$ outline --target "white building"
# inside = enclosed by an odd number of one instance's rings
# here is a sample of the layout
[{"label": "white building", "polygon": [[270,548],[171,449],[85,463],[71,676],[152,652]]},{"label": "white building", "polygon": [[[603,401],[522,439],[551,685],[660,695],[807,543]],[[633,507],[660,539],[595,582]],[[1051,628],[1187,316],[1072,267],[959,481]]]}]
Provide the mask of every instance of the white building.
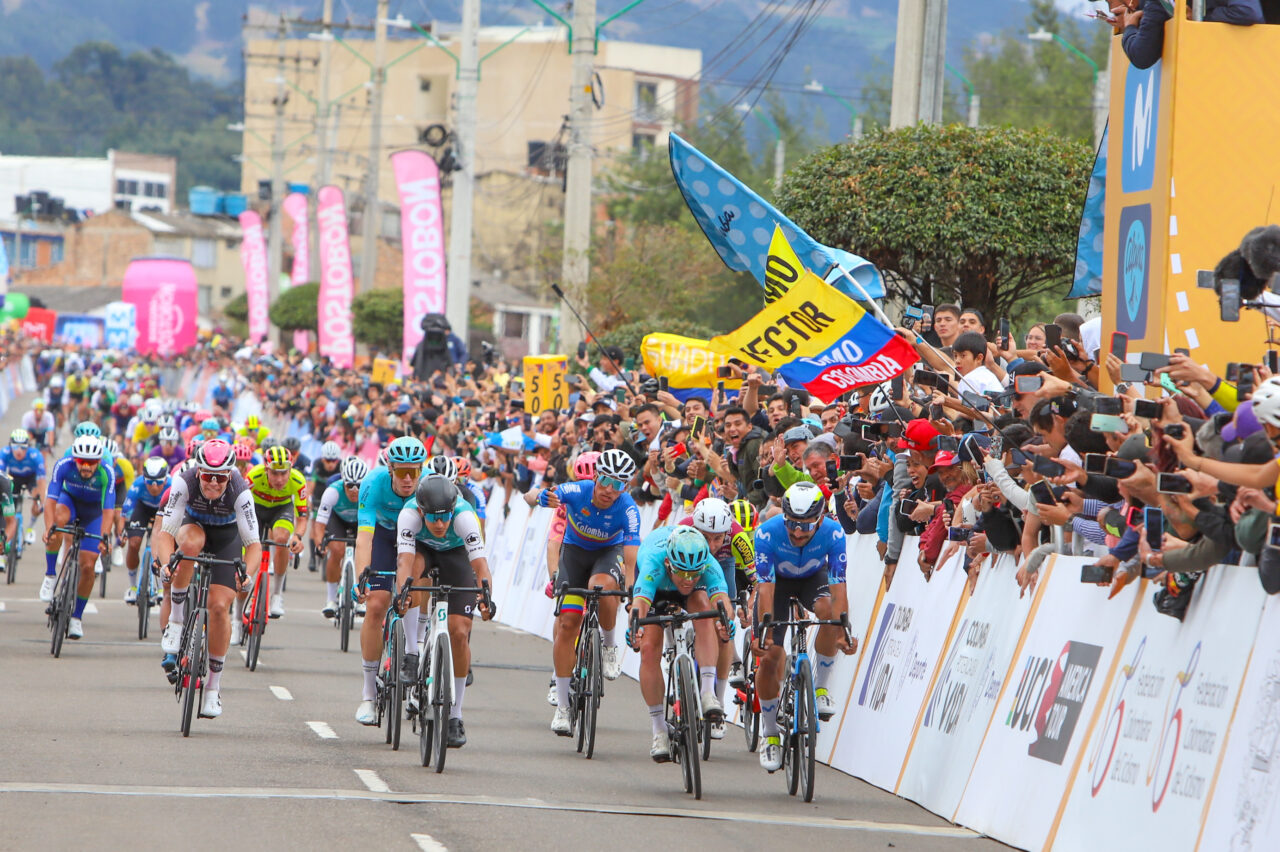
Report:
[{"label": "white building", "polygon": [[15,197],[37,192],[47,193],[48,197],[61,199],[65,208],[82,212],[101,213],[114,209],[134,211],[150,208],[166,213],[175,209],[176,176],[177,160],[172,157],[108,150],[105,158],[21,156],[0,154],[0,221],[11,223],[15,221]]}]

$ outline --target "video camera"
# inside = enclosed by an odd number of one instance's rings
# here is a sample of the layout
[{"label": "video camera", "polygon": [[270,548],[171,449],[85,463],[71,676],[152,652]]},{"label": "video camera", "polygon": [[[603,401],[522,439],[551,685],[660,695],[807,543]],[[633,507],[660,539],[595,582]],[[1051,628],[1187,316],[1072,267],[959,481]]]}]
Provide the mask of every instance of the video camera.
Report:
[{"label": "video camera", "polygon": [[1238,322],[1242,307],[1265,308],[1280,308],[1280,299],[1271,305],[1260,299],[1268,288],[1272,293],[1280,294],[1280,226],[1268,225],[1254,228],[1245,235],[1239,246],[1221,259],[1213,270],[1199,270],[1197,274],[1197,286],[1207,289],[1212,288],[1219,297],[1221,321]]}]

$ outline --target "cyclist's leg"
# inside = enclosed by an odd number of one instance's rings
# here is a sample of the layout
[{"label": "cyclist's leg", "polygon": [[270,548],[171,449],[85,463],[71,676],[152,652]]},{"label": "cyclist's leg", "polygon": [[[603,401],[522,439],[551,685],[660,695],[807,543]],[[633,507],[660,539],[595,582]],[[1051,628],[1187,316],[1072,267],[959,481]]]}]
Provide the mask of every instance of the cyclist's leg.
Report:
[{"label": "cyclist's leg", "polygon": [[[720,651],[720,643],[715,627],[716,622],[708,619],[702,619],[693,622],[695,632],[694,653],[700,676],[700,690],[703,695],[711,694],[716,696],[717,670],[716,664]],[[706,589],[696,588],[687,597],[684,607],[688,612],[696,612],[705,611],[711,608]]]},{"label": "cyclist's leg", "polygon": [[[640,660],[639,673],[639,682],[643,700],[647,707],[653,735],[665,734],[664,695],[664,683],[662,669],[662,655],[664,643],[664,632],[659,625],[645,626],[639,645]],[[678,600],[670,597],[669,593],[658,592],[649,611],[666,600]]]},{"label": "cyclist's leg", "polygon": [[[341,561],[345,552],[346,544],[340,541],[330,541],[326,547],[325,558],[325,577],[328,601],[336,601],[338,594],[338,584],[341,578]],[[335,513],[330,515],[325,527],[325,535],[343,536],[352,534],[347,531],[350,527]]]},{"label": "cyclist's leg", "polygon": [[[394,576],[372,576],[369,582],[369,589],[366,600],[366,613],[361,630],[361,650],[363,677],[362,700],[371,701],[376,699],[376,679],[383,646],[383,622],[391,602]],[[395,567],[396,553],[395,531],[377,525],[372,535],[370,566],[375,570],[391,570]]]},{"label": "cyclist's leg", "polygon": [[[825,690],[830,677],[834,670],[838,652],[838,643],[841,633],[840,627],[825,625],[818,628],[814,643],[814,683],[815,689]],[[826,620],[840,617],[834,610],[832,592],[824,571],[807,579],[803,603],[820,619]]]},{"label": "cyclist's leg", "polygon": [[87,533],[81,540],[78,557],[80,570],[76,601],[72,618],[82,620],[84,610],[92,593],[96,580],[94,567],[99,555],[100,540],[96,536],[106,535],[102,528],[102,516],[100,507],[95,504],[74,502],[70,520],[78,520]]},{"label": "cyclist's leg", "polygon": [[[183,559],[173,571],[169,593],[165,600],[171,599],[172,603],[169,614],[168,624],[181,632],[185,617],[189,587],[195,568],[194,563]],[[192,557],[198,556],[205,545],[206,533],[203,527],[193,522],[185,522],[179,530],[176,538],[177,550],[185,556]]]},{"label": "cyclist's leg", "polygon": [[[469,643],[475,607],[478,596],[476,592],[454,592],[449,595],[448,608],[448,631],[450,636],[454,673],[454,702],[449,715],[453,718],[461,718],[466,681],[470,666],[470,650]],[[447,585],[467,587],[477,586],[476,576],[464,546],[437,553],[437,560],[440,566],[440,582]]]},{"label": "cyclist's leg", "polygon": [[278,514],[270,528],[270,537],[272,541],[281,546],[273,548],[272,562],[276,583],[273,594],[283,595],[283,580],[288,568],[290,553],[285,546],[293,532],[294,527],[292,511],[290,506],[290,511]]},{"label": "cyclist's leg", "polygon": [[[219,692],[220,680],[230,642],[231,625],[229,612],[235,593],[237,579],[234,568],[224,565],[212,567],[208,601],[208,633],[209,673],[205,692]],[[233,524],[208,528],[204,549],[219,560],[233,560],[241,557],[243,553],[238,526]]]},{"label": "cyclist's leg", "polygon": [[[429,624],[428,620],[421,617],[421,607],[426,598],[424,593],[414,592],[410,594],[408,606],[401,617],[403,625],[406,644],[405,655],[417,655]],[[427,574],[429,550],[418,542],[411,570],[402,582],[397,577],[397,581],[401,587],[406,583],[421,585],[420,580]]]},{"label": "cyclist's leg", "polygon": [[[757,672],[757,692],[760,702],[762,731],[766,737],[778,736],[779,732],[777,717],[782,680],[784,675],[785,653],[782,643],[785,635],[785,627],[773,627],[772,632],[772,644],[764,654]],[[772,616],[775,621],[784,621],[790,618],[789,598],[799,593],[796,582],[785,578],[778,578],[774,585]]]},{"label": "cyclist's leg", "polygon": [[[722,706],[731,664],[735,661],[736,645],[731,641],[717,645],[715,694]],[[736,569],[733,557],[718,560],[726,582],[731,607],[737,596],[736,578]],[[728,614],[731,619],[734,614],[731,610]],[[704,624],[710,624],[710,622],[699,622],[699,625]]]},{"label": "cyclist's leg", "polygon": [[[576,641],[584,614],[584,600],[577,596],[566,596],[562,603],[556,625],[553,646],[553,660],[559,708],[567,708],[569,701],[569,685],[576,658]],[[560,562],[555,584],[556,588],[566,584],[572,588],[586,588],[593,564],[593,553],[566,542],[562,548]]]},{"label": "cyclist's leg", "polygon": [[[623,571],[623,547],[620,545],[593,552],[594,562],[591,576],[588,580],[588,589],[599,585],[605,590],[612,591],[620,589],[625,581]],[[619,603],[619,597],[605,597],[600,599],[599,610],[599,620],[605,647],[614,647],[618,645],[615,628]]]}]

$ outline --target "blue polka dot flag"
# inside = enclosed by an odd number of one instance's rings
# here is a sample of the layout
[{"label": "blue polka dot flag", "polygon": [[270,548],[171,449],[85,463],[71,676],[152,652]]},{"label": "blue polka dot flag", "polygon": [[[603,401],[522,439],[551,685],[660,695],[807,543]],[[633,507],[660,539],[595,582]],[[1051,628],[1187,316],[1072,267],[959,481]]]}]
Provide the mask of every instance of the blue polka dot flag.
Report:
[{"label": "blue polka dot flag", "polygon": [[1095,159],[1082,212],[1073,282],[1068,298],[1082,298],[1102,293],[1103,248],[1105,217],[1108,129],[1104,129],[1102,140]]}]

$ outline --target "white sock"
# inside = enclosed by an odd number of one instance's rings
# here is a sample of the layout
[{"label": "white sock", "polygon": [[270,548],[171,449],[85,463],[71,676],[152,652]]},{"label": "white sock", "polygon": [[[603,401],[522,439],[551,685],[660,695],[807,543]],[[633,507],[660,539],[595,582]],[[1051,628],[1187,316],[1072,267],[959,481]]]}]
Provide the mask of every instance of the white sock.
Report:
[{"label": "white sock", "polygon": [[238,598],[233,598],[231,611],[233,624],[236,622],[241,621],[243,616],[243,602]]},{"label": "white sock", "polygon": [[617,640],[615,635],[616,629],[616,624],[615,627],[607,629],[600,627],[601,631],[603,643],[604,646],[613,647],[617,647]]},{"label": "white sock", "polygon": [[557,676],[555,679],[558,701],[558,707],[568,711],[570,704],[570,677],[561,677]]},{"label": "white sock", "polygon": [[778,697],[770,701],[760,700],[762,726],[763,732],[766,737],[779,736],[780,732],[777,717],[780,702]]},{"label": "white sock", "polygon": [[703,694],[710,692],[714,694],[716,686],[716,672],[714,668],[708,668],[700,671],[701,690]]},{"label": "white sock", "polygon": [[827,656],[815,651],[814,657],[816,665],[815,670],[815,689],[825,689],[829,679],[834,670],[836,660],[836,656]]},{"label": "white sock", "polygon": [[657,735],[666,731],[666,724],[664,716],[664,707],[661,703],[654,705],[648,705],[648,710],[651,722],[652,730],[653,735]]},{"label": "white sock", "polygon": [[428,629],[430,624],[429,619],[420,616],[418,620],[417,634],[415,640],[418,646],[422,646],[425,642]]},{"label": "white sock", "polygon": [[362,660],[363,683],[362,696],[362,700],[376,700],[377,693],[376,682],[378,670],[379,660]]},{"label": "white sock", "polygon": [[217,657],[210,655],[209,660],[209,673],[205,688],[208,691],[218,691],[220,687],[220,681],[225,661],[225,657]]},{"label": "white sock", "polygon": [[328,600],[332,601],[336,601],[338,596],[338,583],[327,582],[326,585]]},{"label": "white sock", "polygon": [[402,615],[402,622],[407,643],[412,644],[412,648],[406,648],[406,653],[417,653],[417,646],[416,641],[419,619],[419,607],[411,607]]},{"label": "white sock", "polygon": [[454,677],[454,701],[450,710],[450,718],[462,719],[463,700],[466,686],[466,676]]},{"label": "white sock", "polygon": [[130,587],[135,587],[139,584],[137,583],[138,573],[137,569],[128,571],[128,579]]},{"label": "white sock", "polygon": [[717,672],[717,678],[715,686],[715,694],[717,698],[723,706],[725,695],[727,683],[727,678],[720,678]]},{"label": "white sock", "polygon": [[173,585],[170,590],[171,600],[171,611],[169,619],[169,624],[175,624],[182,627],[185,617],[185,607],[189,587],[185,587],[179,588]]},{"label": "white sock", "polygon": [[284,593],[284,586],[286,577],[285,573],[275,574],[273,578],[274,582],[274,595],[282,597]]}]

